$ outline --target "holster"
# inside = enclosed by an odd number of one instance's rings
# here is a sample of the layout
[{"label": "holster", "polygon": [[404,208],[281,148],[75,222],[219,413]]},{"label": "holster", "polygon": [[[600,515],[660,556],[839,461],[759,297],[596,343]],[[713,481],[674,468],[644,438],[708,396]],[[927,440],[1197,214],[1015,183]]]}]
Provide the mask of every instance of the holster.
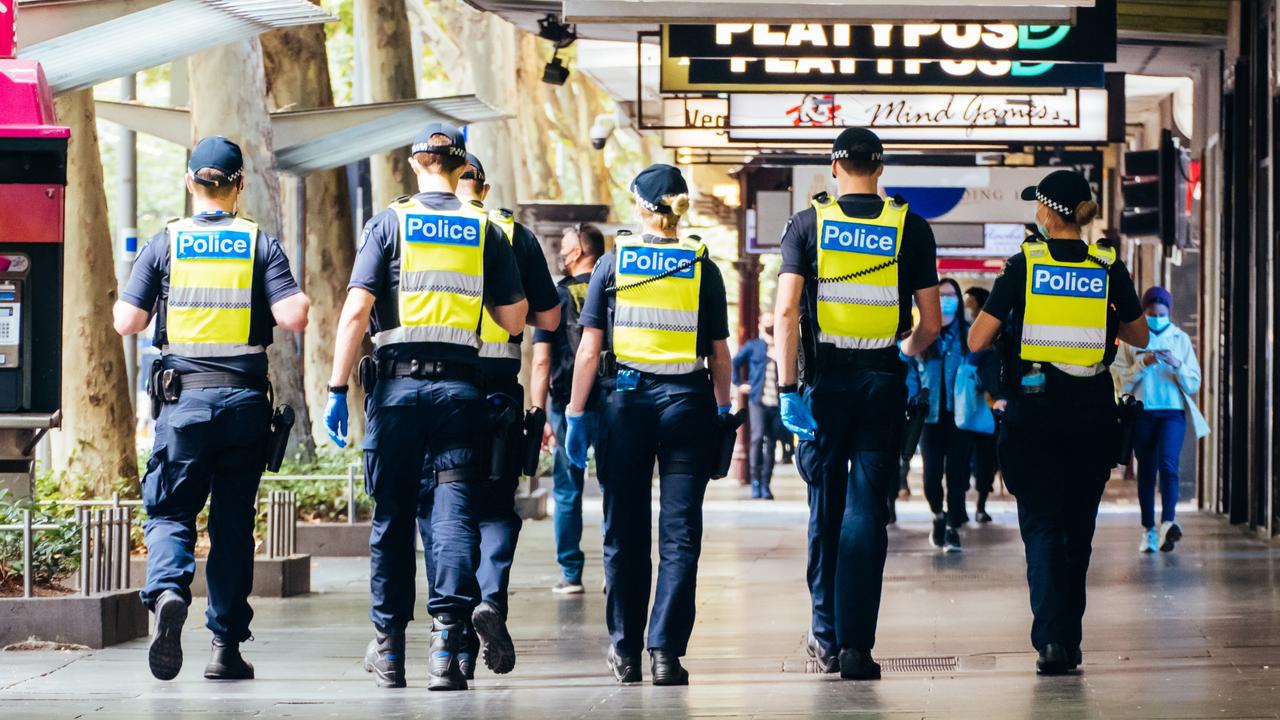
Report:
[{"label": "holster", "polygon": [[148,374],[147,393],[151,403],[151,416],[153,420],[158,419],[164,402],[161,387],[161,375],[163,371],[163,362],[159,359],[155,359],[152,363]]},{"label": "holster", "polygon": [[1143,403],[1130,394],[1125,394],[1118,401],[1118,455],[1116,461],[1116,465],[1124,466],[1129,464],[1133,456],[1137,423],[1144,407]]},{"label": "holster", "polygon": [[547,420],[545,411],[541,408],[532,408],[525,413],[523,424],[524,443],[524,454],[522,461],[521,474],[532,478],[536,474],[541,451],[543,433]]},{"label": "holster", "polygon": [[929,402],[930,392],[928,388],[921,388],[916,397],[908,402],[903,430],[901,457],[907,462],[916,452],[930,408]]},{"label": "holster", "polygon": [[490,482],[497,482],[512,474],[513,469],[517,472],[524,460],[525,448],[514,431],[518,431],[523,435],[518,402],[504,393],[494,393],[487,397],[490,436],[488,472],[487,477]]},{"label": "holster", "polygon": [[618,372],[618,367],[616,355],[610,350],[602,350],[599,357],[599,361],[597,369],[597,376],[601,378],[615,378]]},{"label": "holster", "polygon": [[717,428],[719,435],[719,443],[716,450],[715,464],[711,474],[711,479],[722,479],[728,475],[731,467],[738,430],[746,420],[746,409],[740,409],[737,413],[717,415]]},{"label": "holster", "polygon": [[270,472],[278,472],[284,459],[291,430],[295,423],[296,418],[291,406],[282,404],[275,409],[271,418],[265,458],[265,469]]},{"label": "holster", "polygon": [[366,355],[359,361],[357,375],[358,381],[366,395],[372,394],[377,382],[378,375],[377,360],[371,355]]}]

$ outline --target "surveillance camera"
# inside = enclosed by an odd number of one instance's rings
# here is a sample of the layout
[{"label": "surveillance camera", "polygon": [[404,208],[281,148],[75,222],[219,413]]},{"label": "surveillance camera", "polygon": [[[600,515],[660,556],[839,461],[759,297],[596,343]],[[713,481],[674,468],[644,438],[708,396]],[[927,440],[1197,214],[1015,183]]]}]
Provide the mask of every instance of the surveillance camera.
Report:
[{"label": "surveillance camera", "polygon": [[616,120],[612,115],[606,114],[601,114],[596,117],[590,129],[589,133],[592,147],[597,150],[603,150],[609,138],[612,134],[616,126]]}]

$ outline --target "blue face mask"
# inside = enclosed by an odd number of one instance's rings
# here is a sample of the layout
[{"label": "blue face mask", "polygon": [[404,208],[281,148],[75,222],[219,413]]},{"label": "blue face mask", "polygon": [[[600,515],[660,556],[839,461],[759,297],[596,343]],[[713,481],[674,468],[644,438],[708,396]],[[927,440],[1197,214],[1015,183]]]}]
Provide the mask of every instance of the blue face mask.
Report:
[{"label": "blue face mask", "polygon": [[959,298],[952,296],[944,296],[940,298],[941,311],[944,316],[949,316],[954,317],[959,308]]},{"label": "blue face mask", "polygon": [[1155,332],[1159,333],[1162,332],[1170,326],[1170,319],[1166,316],[1152,316],[1148,315],[1146,319],[1150,329]]},{"label": "blue face mask", "polygon": [[1046,240],[1050,238],[1049,232],[1045,226],[1038,221],[1037,220],[1036,226],[1041,238]]}]

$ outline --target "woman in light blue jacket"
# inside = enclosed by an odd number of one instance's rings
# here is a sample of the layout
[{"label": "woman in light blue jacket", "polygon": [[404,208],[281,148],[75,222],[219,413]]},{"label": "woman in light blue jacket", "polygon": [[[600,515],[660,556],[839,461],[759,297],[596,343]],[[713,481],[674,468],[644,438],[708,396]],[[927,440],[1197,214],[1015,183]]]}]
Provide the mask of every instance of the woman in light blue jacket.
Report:
[{"label": "woman in light blue jacket", "polygon": [[959,284],[953,279],[943,278],[939,285],[942,319],[942,328],[935,342],[919,356],[906,358],[908,395],[914,398],[922,388],[929,389],[929,411],[920,441],[923,462],[925,496],[935,517],[929,540],[932,545],[949,553],[961,551],[959,528],[968,521],[964,497],[968,491],[973,442],[972,433],[956,428],[954,412],[954,391],[957,372],[967,356],[967,324],[960,313],[961,293]]},{"label": "woman in light blue jacket", "polygon": [[[1151,332],[1148,347],[1137,350],[1123,343],[1113,366],[1121,385],[1122,392],[1132,394],[1145,405],[1136,428],[1134,446],[1138,469],[1139,495],[1143,531],[1139,546],[1140,552],[1171,551],[1184,534],[1175,517],[1179,488],[1179,462],[1189,413],[1194,421],[1197,437],[1208,432],[1192,398],[1201,385],[1201,372],[1190,338],[1170,321],[1171,294],[1163,288],[1153,286],[1143,294],[1142,303]],[[1161,520],[1158,530],[1155,521],[1155,491],[1158,478],[1161,497]]]}]

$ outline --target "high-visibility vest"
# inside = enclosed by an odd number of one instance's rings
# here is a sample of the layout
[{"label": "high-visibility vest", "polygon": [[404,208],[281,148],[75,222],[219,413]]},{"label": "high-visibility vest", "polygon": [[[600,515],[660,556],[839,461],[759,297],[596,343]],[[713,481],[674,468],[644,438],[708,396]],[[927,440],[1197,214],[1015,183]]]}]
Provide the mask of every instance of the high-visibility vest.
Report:
[{"label": "high-visibility vest", "polygon": [[646,243],[639,239],[619,238],[615,244],[615,305],[612,335],[612,349],[618,362],[639,371],[663,375],[677,375],[692,372],[705,366],[697,352],[697,339],[702,260],[706,254],[705,245],[692,240],[682,240],[669,244]]},{"label": "high-visibility vest", "polygon": [[825,196],[812,201],[817,214],[817,248],[818,270],[817,305],[819,341],[844,349],[876,349],[892,347],[896,341],[900,321],[898,260],[908,205],[894,200],[886,201],[880,214],[874,218],[855,218],[845,215],[835,200]]},{"label": "high-visibility vest", "polygon": [[188,357],[229,357],[263,353],[266,347],[250,344],[254,268],[259,231],[258,224],[246,219],[235,218],[228,224],[215,227],[197,224],[191,217],[169,223],[166,228],[169,244],[169,289],[165,311],[165,342],[162,353]]},{"label": "high-visibility vest", "polygon": [[1090,244],[1087,259],[1078,262],[1055,260],[1045,242],[1035,241],[1024,244],[1023,251],[1027,263],[1026,304],[1022,327],[1020,356],[1024,360],[1087,367],[1103,362],[1106,346],[1109,281],[1108,269],[1117,257],[1114,249]]},{"label": "high-visibility vest", "polygon": [[[486,308],[482,316],[480,334],[481,344],[479,352],[481,357],[519,360],[521,356],[520,342],[497,323]],[[515,219],[509,210],[503,209],[489,213],[488,220],[501,230],[508,243],[514,243]]]},{"label": "high-visibility vest", "polygon": [[413,198],[395,201],[391,206],[399,220],[400,263],[398,289],[399,326],[382,330],[373,336],[373,344],[380,347],[399,343],[439,342],[478,348],[480,320],[483,313],[483,260],[487,218],[481,211],[466,203],[456,211],[429,209]]}]

